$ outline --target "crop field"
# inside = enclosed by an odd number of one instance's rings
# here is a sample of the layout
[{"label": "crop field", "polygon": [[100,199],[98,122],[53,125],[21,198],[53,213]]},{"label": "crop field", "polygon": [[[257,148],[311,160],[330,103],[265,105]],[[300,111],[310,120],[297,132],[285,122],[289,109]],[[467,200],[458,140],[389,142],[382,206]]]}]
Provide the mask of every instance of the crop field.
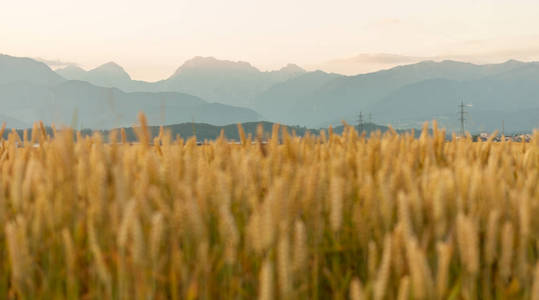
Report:
[{"label": "crop field", "polygon": [[472,142],[471,138],[447,140],[445,132],[434,128],[431,135],[425,130],[420,138],[389,132],[366,137],[349,128],[339,135],[328,132],[319,136],[297,137],[276,125],[272,133],[259,132],[258,137],[246,137],[240,128],[241,144],[231,144],[222,138],[198,147],[195,139],[181,140],[163,131],[154,140],[150,137],[143,118],[136,130],[140,143],[129,145],[120,131],[106,138],[97,134],[85,138],[67,129],[49,135],[38,125],[22,137],[13,132],[0,146],[0,299],[404,299],[539,299],[539,133],[535,133],[531,143],[501,142]]}]

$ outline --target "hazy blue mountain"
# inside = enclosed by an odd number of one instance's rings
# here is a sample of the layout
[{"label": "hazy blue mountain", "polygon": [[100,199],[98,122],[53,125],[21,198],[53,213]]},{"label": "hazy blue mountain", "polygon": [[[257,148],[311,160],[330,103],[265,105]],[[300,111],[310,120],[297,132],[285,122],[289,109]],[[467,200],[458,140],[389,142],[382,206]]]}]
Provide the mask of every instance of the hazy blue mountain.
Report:
[{"label": "hazy blue mountain", "polygon": [[[500,64],[478,65],[453,61],[428,61],[355,76],[346,76],[321,72],[307,72],[295,65],[288,65],[280,70],[262,72],[248,63],[227,61],[208,57],[196,57],[186,62],[169,78],[154,83],[132,80],[122,67],[114,63],[108,63],[89,71],[72,66],[54,72],[44,64],[29,59],[0,55],[0,101],[4,109],[0,116],[16,127],[41,119],[49,122],[82,125],[87,127],[104,128],[130,125],[135,121],[138,110],[144,110],[153,124],[169,124],[194,121],[211,123],[216,125],[258,120],[263,116],[266,120],[315,128],[338,124],[343,120],[354,125],[361,110],[366,121],[372,112],[374,122],[408,128],[419,128],[424,120],[438,119],[443,126],[453,129],[457,128],[457,105],[461,100],[474,105],[469,108],[469,129],[492,131],[500,126],[503,119],[508,130],[527,130],[539,126],[539,63],[526,63],[513,60]],[[254,107],[258,112],[235,106]],[[64,78],[80,80],[66,82]]]},{"label": "hazy blue mountain", "polygon": [[160,90],[175,91],[179,91],[191,94],[209,100],[227,104],[249,107],[253,106],[253,101],[255,96],[277,83],[282,82],[306,72],[297,66],[293,65],[289,65],[277,71],[262,72],[248,63],[244,62],[235,62],[223,60],[218,60],[212,57],[196,57],[184,63],[170,78],[158,83]]},{"label": "hazy blue mountain", "polygon": [[520,63],[520,67],[514,68],[488,76],[486,78],[494,80],[512,81],[531,82],[535,83],[539,83],[539,62],[534,62],[530,63]]},{"label": "hazy blue mountain", "polygon": [[307,72],[302,68],[295,64],[287,64],[286,66],[278,70],[276,70],[265,72],[266,76],[274,83],[278,83],[283,82],[287,80],[292,79],[305,73]]},{"label": "hazy blue mountain", "polygon": [[57,69],[56,68],[55,72],[64,78],[68,80],[82,80],[86,75],[87,71],[78,66],[74,65],[69,65],[63,68]]},{"label": "hazy blue mountain", "polygon": [[171,91],[191,94],[213,102],[248,107],[252,106],[254,97],[276,83],[282,82],[306,72],[296,65],[290,64],[279,70],[263,72],[246,62],[235,62],[224,60],[219,60],[212,57],[196,57],[185,62],[173,75],[166,79],[154,83],[132,80],[126,72],[121,67],[114,63],[109,63],[87,72],[73,67],[68,67],[56,71],[67,79],[87,81],[95,85],[106,87],[115,87],[125,91],[144,91],[148,92]]},{"label": "hazy blue mountain", "polygon": [[[88,71],[76,66],[69,66],[55,71],[64,78],[70,80],[74,80],[85,81],[97,86],[106,87],[114,87],[125,91],[142,90],[146,90],[141,87],[148,86],[146,83],[132,80],[129,74],[119,65],[113,62],[109,62]],[[151,91],[152,89],[148,87],[147,91]],[[136,88],[140,85],[140,88]]]},{"label": "hazy blue mountain", "polygon": [[290,124],[302,124],[297,118],[297,112],[303,105],[302,101],[308,101],[315,90],[323,88],[329,82],[334,79],[343,77],[342,75],[325,73],[321,71],[309,72],[286,81],[276,84],[260,94],[256,97],[255,108],[258,112],[263,112],[262,115],[272,121]]},{"label": "hazy blue mountain", "polygon": [[[539,98],[535,98],[534,84],[537,80],[535,64],[512,61],[500,64],[480,65],[450,61],[437,62],[427,61],[398,67],[373,73],[350,76],[339,76],[321,84],[315,84],[298,94],[296,85],[301,86],[303,83],[290,80],[288,86],[273,95],[269,93],[273,88],[257,98],[255,108],[270,120],[276,120],[289,124],[297,124],[315,127],[324,127],[330,124],[338,124],[342,119],[355,124],[359,112],[364,111],[366,120],[368,113],[373,113],[374,120],[392,123],[407,124],[414,119],[413,126],[417,128],[417,121],[421,119],[431,119],[443,113],[438,110],[445,106],[451,107],[456,114],[456,103],[463,97],[473,97],[477,94],[486,99],[495,94],[499,99],[496,109],[517,104],[511,104],[511,93],[517,93],[523,102],[539,103]],[[416,86],[416,95],[406,94],[407,86],[434,79],[428,84],[429,88]],[[433,105],[431,111],[421,113],[423,108],[418,108],[413,100]],[[494,109],[494,102],[482,102],[485,110]],[[390,105],[387,98],[402,104],[402,108]],[[456,81],[440,86],[436,80]],[[457,83],[469,81],[473,88]],[[402,109],[408,109],[402,111],[402,116],[397,119]],[[490,83],[480,81],[490,79]],[[407,114],[409,109],[411,116],[403,116]],[[276,105],[284,102],[288,105]],[[491,83],[497,79],[498,83]],[[507,98],[501,99],[504,94]]]},{"label": "hazy blue mountain", "polygon": [[461,81],[437,79],[427,80],[400,88],[367,109],[375,115],[377,122],[393,124],[398,127],[419,127],[421,123],[435,118],[446,128],[459,129],[458,116],[458,105],[461,101],[470,106],[466,108],[468,112],[466,126],[469,130],[476,131],[486,130],[491,131],[497,128],[501,128],[503,119],[507,130],[514,131],[528,130],[539,127],[539,86],[536,82],[539,78],[535,78],[535,83],[531,80],[516,80],[503,76],[507,79],[496,79],[490,78],[467,81]]},{"label": "hazy blue mountain", "polygon": [[247,106],[249,105],[249,100],[260,90],[266,87],[267,82],[264,81],[263,74],[257,69],[245,62],[220,61],[213,58],[197,57],[186,62],[168,79],[160,82],[160,90],[175,91],[181,91],[190,94],[196,95],[202,98],[223,103]]},{"label": "hazy blue mountain", "polygon": [[116,81],[129,81],[132,79],[129,75],[122,67],[117,64],[113,62],[109,62],[98,67],[87,72],[88,74],[87,76],[95,80],[102,80],[104,84],[112,84]]},{"label": "hazy blue mountain", "polygon": [[21,81],[44,85],[55,85],[65,80],[49,68],[46,64],[27,58],[16,57],[0,54],[0,84],[12,83]]},{"label": "hazy blue mountain", "polygon": [[143,111],[147,116],[149,123],[157,125],[196,121],[210,123],[218,125],[259,120],[259,114],[249,109],[207,102],[197,97],[181,93],[171,92],[152,93],[146,92],[140,92],[126,93],[118,89],[99,87],[83,81],[67,81],[54,86],[45,86],[24,82],[0,85],[0,104],[3,108],[3,114],[7,119],[8,126],[17,128],[24,124],[31,124],[37,120],[43,120],[47,125],[52,123],[99,129],[103,129],[122,126],[130,126],[136,122],[138,112]]}]

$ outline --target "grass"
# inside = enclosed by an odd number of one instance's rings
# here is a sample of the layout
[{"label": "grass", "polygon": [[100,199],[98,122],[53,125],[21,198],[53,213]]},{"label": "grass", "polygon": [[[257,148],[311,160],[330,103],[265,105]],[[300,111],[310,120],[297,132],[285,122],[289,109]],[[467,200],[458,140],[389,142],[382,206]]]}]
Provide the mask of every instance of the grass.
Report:
[{"label": "grass", "polygon": [[[0,299],[388,299],[539,299],[539,219],[533,217],[539,215],[539,134],[529,143],[472,142],[470,138],[447,141],[444,132],[435,128],[431,136],[425,130],[420,138],[394,133],[374,134],[368,139],[349,128],[340,135],[329,133],[318,136],[296,137],[275,126],[266,145],[251,143],[240,128],[241,145],[228,144],[223,138],[199,147],[194,140],[173,139],[164,130],[152,141],[142,119],[142,126],[136,130],[140,144],[104,143],[104,136],[83,137],[66,129],[47,136],[44,128],[36,125],[31,135],[11,134],[0,146],[0,226]],[[121,133],[112,132],[109,138],[113,142],[122,140]]]}]

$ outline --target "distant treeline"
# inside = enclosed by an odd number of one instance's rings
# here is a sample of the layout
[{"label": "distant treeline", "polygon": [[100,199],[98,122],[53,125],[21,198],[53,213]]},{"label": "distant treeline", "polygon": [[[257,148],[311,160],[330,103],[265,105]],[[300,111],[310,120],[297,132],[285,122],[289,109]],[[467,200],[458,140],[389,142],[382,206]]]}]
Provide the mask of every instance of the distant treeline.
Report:
[{"label": "distant treeline", "polygon": [[[229,140],[240,141],[240,135],[238,129],[238,125],[234,124],[223,126],[218,126],[202,123],[183,123],[181,124],[167,125],[162,127],[170,132],[172,138],[180,137],[186,139],[196,136],[197,141],[203,142],[217,139],[220,135],[222,131],[225,138]],[[246,136],[257,137],[258,125],[262,126],[265,137],[270,136],[275,123],[269,122],[250,122],[241,124]],[[308,133],[315,135],[319,135],[322,130],[328,131],[328,129],[312,129],[300,126],[287,126],[281,125],[281,127],[286,127],[289,134],[301,137]],[[362,131],[369,135],[374,131],[386,132],[390,127],[367,123],[362,126]],[[82,136],[88,136],[98,132],[107,140],[112,130],[100,130],[84,129],[80,131]],[[129,128],[124,128],[127,142],[136,142],[138,139],[134,126]],[[149,126],[148,129],[152,138],[159,136],[160,126]],[[334,133],[341,134],[345,127],[341,125],[332,129]],[[54,130],[50,127],[46,127],[45,130],[49,136],[54,136]],[[7,139],[9,134],[14,130],[6,129],[3,133],[3,138]],[[25,129],[16,129],[17,134],[23,139]],[[32,137],[32,129],[26,129],[27,133],[27,137],[30,141]],[[395,130],[399,133],[409,132],[412,130]],[[415,130],[415,136],[420,135],[420,130]],[[357,125],[354,129],[358,130]],[[117,129],[118,133],[120,129]]]}]

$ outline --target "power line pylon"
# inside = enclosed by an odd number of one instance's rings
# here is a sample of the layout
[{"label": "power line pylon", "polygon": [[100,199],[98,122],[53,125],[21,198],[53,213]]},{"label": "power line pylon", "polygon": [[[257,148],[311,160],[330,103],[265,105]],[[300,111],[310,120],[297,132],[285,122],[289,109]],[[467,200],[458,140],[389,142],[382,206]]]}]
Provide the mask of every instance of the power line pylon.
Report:
[{"label": "power line pylon", "polygon": [[464,127],[466,119],[465,116],[467,113],[465,110],[466,105],[465,105],[462,100],[461,103],[459,106],[459,118],[461,130],[461,135],[464,136],[465,134],[465,127]]},{"label": "power line pylon", "polygon": [[358,131],[361,135],[361,133],[364,129],[364,124],[363,115],[361,111],[360,112],[358,118]]}]

